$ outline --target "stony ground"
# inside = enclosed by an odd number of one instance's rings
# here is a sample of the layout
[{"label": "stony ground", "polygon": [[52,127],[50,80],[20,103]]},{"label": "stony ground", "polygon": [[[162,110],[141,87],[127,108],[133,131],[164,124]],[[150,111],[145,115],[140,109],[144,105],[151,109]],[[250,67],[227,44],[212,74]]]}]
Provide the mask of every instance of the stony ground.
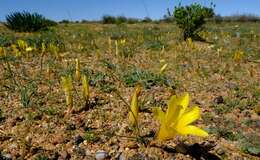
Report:
[{"label": "stony ground", "polygon": [[[0,26],[0,45],[7,49],[7,55],[0,58],[0,159],[132,159],[232,159],[243,160],[260,159],[260,119],[259,115],[260,81],[260,23],[226,24],[209,24],[201,34],[208,42],[182,42],[180,31],[174,24],[147,24],[119,25],[85,24],[61,24],[56,28],[38,33],[17,33],[7,30],[4,26]],[[152,108],[160,106],[165,110],[167,102],[171,95],[189,92],[191,99],[190,106],[198,105],[202,109],[201,118],[195,124],[209,132],[210,137],[204,138],[191,136],[183,137],[178,136],[174,139],[162,142],[155,139],[160,124],[153,118]],[[81,72],[90,78],[90,105],[88,109],[84,108],[84,101],[81,93],[82,83],[73,78],[73,95],[75,112],[65,117],[66,105],[65,96],[60,82],[62,76],[70,75],[74,78],[75,66],[75,58],[80,59]],[[129,111],[128,106],[135,87],[138,82],[142,84],[142,90],[139,102],[140,110],[139,134],[134,128],[130,127],[127,116]],[[16,56],[11,48],[11,44],[16,44],[18,39],[26,41],[34,50],[27,52],[22,50],[20,58]],[[56,45],[56,50],[48,49],[42,53],[41,42]],[[165,64],[169,64],[164,72],[160,74],[160,68]],[[118,53],[116,53],[115,41],[118,41]]]}]

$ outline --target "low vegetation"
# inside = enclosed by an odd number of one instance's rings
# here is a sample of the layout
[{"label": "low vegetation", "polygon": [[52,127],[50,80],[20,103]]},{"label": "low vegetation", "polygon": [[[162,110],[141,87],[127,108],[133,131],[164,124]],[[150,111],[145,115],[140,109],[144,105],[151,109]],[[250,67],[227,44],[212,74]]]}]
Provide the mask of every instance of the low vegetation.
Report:
[{"label": "low vegetation", "polygon": [[24,11],[25,12],[15,12],[10,14],[6,16],[6,21],[5,26],[12,30],[19,32],[34,32],[42,30],[46,30],[48,27],[56,25],[56,22],[53,21],[45,18],[45,17],[37,13],[32,13]]},{"label": "low vegetation", "polygon": [[0,158],[12,157],[14,159],[95,159],[101,155],[109,159],[125,158],[130,159],[231,159],[257,159],[260,153],[259,148],[259,98],[259,54],[260,28],[258,23],[244,23],[234,22],[217,24],[213,22],[204,24],[204,29],[199,32],[195,30],[192,35],[197,34],[205,39],[208,43],[195,41],[189,36],[183,42],[183,29],[176,25],[165,23],[156,24],[148,22],[135,25],[127,24],[114,25],[93,23],[71,24],[59,24],[50,30],[33,33],[18,33],[2,25],[0,27],[0,99]]}]

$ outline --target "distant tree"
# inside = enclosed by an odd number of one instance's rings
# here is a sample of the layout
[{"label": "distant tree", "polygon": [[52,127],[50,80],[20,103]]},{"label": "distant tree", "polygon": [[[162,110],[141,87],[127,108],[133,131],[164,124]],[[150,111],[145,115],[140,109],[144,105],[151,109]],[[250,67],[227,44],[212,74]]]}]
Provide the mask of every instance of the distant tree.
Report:
[{"label": "distant tree", "polygon": [[115,24],[116,22],[116,18],[113,16],[108,15],[104,15],[102,18],[102,22],[105,24]]},{"label": "distant tree", "polygon": [[59,23],[67,24],[71,22],[70,21],[65,19],[61,20]]},{"label": "distant tree", "polygon": [[215,23],[220,23],[224,21],[222,20],[224,20],[222,16],[218,14],[219,15],[215,15],[213,18],[213,19]]},{"label": "distant tree", "polygon": [[149,23],[153,21],[150,17],[144,17],[144,20],[143,18],[142,22],[147,23]]},{"label": "distant tree", "polygon": [[139,22],[139,19],[133,18],[128,18],[127,21],[128,24],[134,24]]},{"label": "distant tree", "polygon": [[213,7],[204,7],[199,4],[195,3],[188,6],[181,6],[181,4],[180,3],[178,7],[175,7],[174,14],[174,18],[178,26],[182,29],[183,33],[183,37],[185,41],[188,38],[196,39],[197,40],[202,38],[198,36],[198,32],[199,32],[202,30],[203,26],[206,22],[205,19],[207,18],[211,18],[214,16],[214,12]]},{"label": "distant tree", "polygon": [[128,19],[124,16],[119,16],[117,17],[116,18],[116,24],[118,24],[127,23]]}]

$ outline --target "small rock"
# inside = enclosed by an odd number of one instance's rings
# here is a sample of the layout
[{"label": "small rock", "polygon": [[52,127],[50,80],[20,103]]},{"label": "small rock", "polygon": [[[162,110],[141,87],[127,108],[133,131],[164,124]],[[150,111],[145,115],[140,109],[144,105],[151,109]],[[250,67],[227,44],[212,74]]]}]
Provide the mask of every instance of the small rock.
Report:
[{"label": "small rock", "polygon": [[207,142],[203,142],[202,145],[208,150],[209,150],[215,147],[216,145],[214,141],[205,141]]},{"label": "small rock", "polygon": [[56,150],[55,152],[53,152],[49,155],[49,159],[56,160],[59,158],[59,154]]},{"label": "small rock", "polygon": [[93,80],[89,80],[89,85],[91,86],[95,86],[95,81]]},{"label": "small rock", "polygon": [[219,155],[223,155],[225,152],[222,148],[218,148],[216,151],[217,154]]},{"label": "small rock", "polygon": [[25,141],[29,144],[31,144],[32,140],[32,137],[29,135],[25,137]]},{"label": "small rock", "polygon": [[78,145],[84,141],[84,139],[79,135],[77,135],[74,139],[75,146],[76,145]]},{"label": "small rock", "polygon": [[95,156],[96,160],[103,160],[109,157],[108,153],[106,151],[100,150],[98,151],[97,151]]},{"label": "small rock", "polygon": [[137,149],[138,147],[137,143],[136,143],[132,141],[126,144],[126,146],[127,148],[132,149]]},{"label": "small rock", "polygon": [[76,147],[76,150],[79,155],[84,157],[85,155],[86,157],[86,153],[85,149],[84,149],[80,147]]},{"label": "small rock", "polygon": [[9,145],[9,150],[16,150],[17,148],[17,144],[13,143],[14,144]]},{"label": "small rock", "polygon": [[62,151],[64,152],[61,152],[59,157],[58,160],[69,160],[71,158],[70,154],[66,151]]},{"label": "small rock", "polygon": [[57,134],[57,136],[56,134],[54,138],[53,136],[52,143],[52,144],[57,145],[57,144],[61,144],[61,143],[65,142],[64,136],[61,134]]},{"label": "small rock", "polygon": [[18,116],[14,119],[18,122],[21,122],[26,119],[22,116]]},{"label": "small rock", "polygon": [[214,103],[219,104],[223,104],[224,102],[224,100],[222,96],[219,96],[214,99]]},{"label": "small rock", "polygon": [[[10,154],[5,154],[2,156],[3,158],[3,160],[12,160],[12,155]],[[0,157],[0,158],[1,158],[2,157]]]},{"label": "small rock", "polygon": [[38,152],[43,148],[39,147],[32,147],[31,146],[30,151],[32,154],[36,154]]},{"label": "small rock", "polygon": [[75,130],[76,129],[76,125],[74,124],[69,124],[66,126],[66,130]]},{"label": "small rock", "polygon": [[186,154],[188,151],[188,149],[186,145],[182,143],[179,144],[175,146],[177,147],[175,147],[178,154],[179,153]]},{"label": "small rock", "polygon": [[240,87],[236,84],[234,83],[229,82],[231,83],[226,83],[223,85],[227,88],[236,90]]}]

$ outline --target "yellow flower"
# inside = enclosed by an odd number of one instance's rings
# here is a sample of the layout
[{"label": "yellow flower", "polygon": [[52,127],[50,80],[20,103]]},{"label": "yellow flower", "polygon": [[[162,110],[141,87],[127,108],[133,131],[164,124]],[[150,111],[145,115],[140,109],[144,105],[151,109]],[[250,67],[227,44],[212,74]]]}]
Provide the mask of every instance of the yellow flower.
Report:
[{"label": "yellow flower", "polygon": [[110,37],[108,37],[108,52],[111,53],[112,51],[112,47],[111,46],[112,42]]},{"label": "yellow flower", "polygon": [[71,111],[73,107],[73,102],[72,93],[73,87],[72,82],[72,78],[69,76],[65,77],[61,77],[61,79],[62,87],[65,93],[66,97],[66,102],[68,109],[67,113],[68,115]]},{"label": "yellow flower", "polygon": [[46,50],[46,45],[43,41],[41,44],[41,53],[44,53]]},{"label": "yellow flower", "polygon": [[132,97],[130,109],[132,109],[129,112],[129,120],[131,125],[133,126],[137,126],[138,120],[138,114],[139,110],[138,101],[138,97],[140,94],[141,90],[141,86],[142,85],[138,84],[135,89],[134,93]]},{"label": "yellow flower", "polygon": [[162,74],[165,70],[167,68],[168,64],[167,63],[163,65],[160,70],[160,74]]},{"label": "yellow flower", "polygon": [[118,56],[118,42],[119,41],[115,40],[115,49],[116,47],[115,51],[115,55]]},{"label": "yellow flower", "polygon": [[32,47],[28,47],[25,49],[27,53],[28,52],[29,52],[33,50],[33,48]]},{"label": "yellow flower", "polygon": [[6,56],[6,52],[5,48],[1,47],[0,48],[0,56]]},{"label": "yellow flower", "polygon": [[244,52],[240,51],[234,53],[234,57],[233,58],[235,62],[240,62],[244,54]]},{"label": "yellow flower", "polygon": [[73,85],[72,84],[72,80],[70,76],[65,76],[67,77],[61,77],[61,79],[62,87],[66,95],[72,95]]},{"label": "yellow flower", "polygon": [[81,79],[82,79],[82,88],[83,86],[82,90],[84,99],[87,101],[89,100],[89,94],[90,96],[89,91],[89,80],[88,79],[84,74]]},{"label": "yellow flower", "polygon": [[187,41],[188,45],[190,48],[194,48],[195,46],[191,38],[188,38]]},{"label": "yellow flower", "polygon": [[160,63],[165,63],[166,62],[165,59],[160,59]]},{"label": "yellow flower", "polygon": [[20,39],[18,41],[17,39],[17,44],[19,48],[21,51],[25,51],[28,46],[28,44],[24,41]]},{"label": "yellow flower", "polygon": [[12,44],[11,46],[12,50],[16,57],[20,57],[21,55],[21,53],[17,48],[15,44]]},{"label": "yellow flower", "polygon": [[54,44],[52,44],[52,43],[48,45],[48,49],[52,55],[53,54],[57,59],[61,59],[61,58],[58,52],[59,52],[59,48]]},{"label": "yellow flower", "polygon": [[75,59],[76,64],[75,69],[75,76],[76,80],[78,80],[79,81],[81,76],[80,69],[80,64],[79,59]]},{"label": "yellow flower", "polygon": [[121,39],[120,42],[121,45],[124,45],[126,43],[126,39]]},{"label": "yellow flower", "polygon": [[182,96],[178,97],[176,95],[172,96],[168,104],[168,107],[166,113],[161,110],[161,108],[158,108],[154,109],[154,114],[158,121],[159,120],[161,125],[158,133],[157,134],[157,139],[162,140],[167,140],[173,138],[177,135],[187,135],[189,134],[199,136],[208,136],[208,133],[201,129],[195,126],[190,124],[196,120],[199,119],[200,115],[200,111],[199,107],[196,106],[190,109],[187,109],[189,102],[189,93],[188,95],[187,93]]}]

